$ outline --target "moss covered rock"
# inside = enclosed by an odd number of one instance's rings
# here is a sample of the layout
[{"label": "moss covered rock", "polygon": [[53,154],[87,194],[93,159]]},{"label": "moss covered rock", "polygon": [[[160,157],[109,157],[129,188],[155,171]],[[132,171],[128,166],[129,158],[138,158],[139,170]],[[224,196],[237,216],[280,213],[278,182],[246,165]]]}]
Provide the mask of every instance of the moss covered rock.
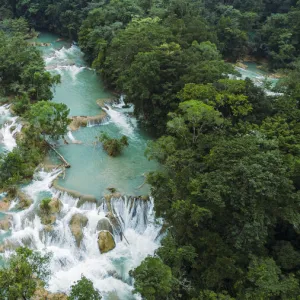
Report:
[{"label": "moss covered rock", "polygon": [[18,205],[17,203],[17,208],[20,209],[25,209],[29,207],[34,202],[29,198],[30,197],[23,192],[19,191],[17,191],[17,197],[19,200]]},{"label": "moss covered rock", "polygon": [[0,200],[0,211],[3,212],[8,211],[10,206],[10,200],[7,198],[2,198],[4,199]]},{"label": "moss covered rock", "polygon": [[106,253],[110,251],[115,248],[116,245],[114,239],[113,235],[108,231],[100,231],[98,235],[98,246],[101,253]]},{"label": "moss covered rock", "polygon": [[0,230],[2,230],[6,231],[10,229],[11,228],[11,224],[12,218],[11,216],[5,216],[5,218],[1,219],[0,222]]},{"label": "moss covered rock", "polygon": [[113,234],[113,228],[108,218],[104,218],[100,220],[99,221],[97,225],[97,231],[108,231]]},{"label": "moss covered rock", "polygon": [[76,214],[74,214],[71,219],[69,225],[72,233],[76,241],[77,246],[79,247],[81,242],[83,238],[83,234],[82,229],[86,226],[88,222],[88,218],[82,214],[78,213]]},{"label": "moss covered rock", "polygon": [[52,214],[57,213],[59,213],[61,210],[63,206],[62,202],[60,200],[56,198],[52,198],[52,199],[49,204],[50,210],[49,212]]}]

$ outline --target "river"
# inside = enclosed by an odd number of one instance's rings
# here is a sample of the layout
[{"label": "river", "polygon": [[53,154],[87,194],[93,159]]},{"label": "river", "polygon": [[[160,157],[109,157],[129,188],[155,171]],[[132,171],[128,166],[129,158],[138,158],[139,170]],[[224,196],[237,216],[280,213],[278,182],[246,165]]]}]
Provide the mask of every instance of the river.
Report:
[{"label": "river", "polygon": [[[148,201],[135,198],[140,195],[149,194],[149,187],[143,184],[144,174],[159,167],[155,162],[149,162],[144,155],[149,136],[141,130],[132,114],[133,107],[123,108],[122,96],[116,103],[107,105],[105,109],[108,115],[101,124],[89,123],[87,127],[82,127],[75,131],[69,131],[67,138],[69,144],[59,141],[56,148],[67,160],[71,166],[62,177],[60,168],[51,171],[37,170],[32,183],[21,187],[23,192],[33,200],[33,205],[22,211],[16,209],[18,199],[12,202],[8,211],[0,213],[0,219],[10,218],[11,226],[10,230],[0,230],[0,244],[4,245],[3,258],[9,257],[14,247],[24,245],[42,252],[50,251],[54,254],[50,264],[52,275],[47,289],[52,292],[68,292],[71,285],[83,275],[92,280],[96,288],[99,289],[104,299],[139,299],[137,295],[132,294],[132,280],[127,272],[137,266],[148,255],[152,255],[160,245],[162,222],[154,219],[153,198]],[[58,36],[43,32],[36,41],[51,44],[46,47],[40,47],[45,60],[46,68],[51,72],[61,75],[62,83],[55,88],[53,101],[66,104],[70,110],[70,116],[93,116],[101,114],[101,108],[96,104],[97,99],[112,98],[111,94],[105,90],[98,75],[86,65],[81,50],[74,44],[60,40]],[[7,106],[0,106],[0,152],[10,152],[16,145],[15,136],[21,129],[18,118],[11,115]],[[100,144],[96,142],[96,138],[103,131],[114,137],[128,136],[129,146],[119,157],[111,158],[105,153]],[[100,253],[97,242],[99,230],[99,222],[112,222],[107,216],[109,212],[113,213],[118,225],[112,224],[116,247],[108,253]],[[56,215],[56,219],[52,226],[43,226],[39,212],[40,201],[45,197],[58,198],[63,206]],[[73,216],[79,214],[88,220],[82,230],[82,239],[78,247],[69,225]],[[83,202],[67,193],[53,188],[52,183],[57,177],[59,186],[97,198],[96,202]],[[240,70],[243,77],[250,77],[259,84],[263,77],[251,67],[247,70]],[[105,201],[103,195],[108,194],[107,187],[114,187],[123,196],[114,198],[109,202]],[[58,163],[57,157],[51,152],[46,160],[52,164]],[[6,195],[0,195],[0,200]]]},{"label": "river", "polygon": [[[11,217],[11,227],[8,231],[0,230],[0,243],[5,244],[3,257],[7,257],[12,253],[11,248],[22,245],[45,252],[50,250],[53,254],[50,265],[52,273],[48,288],[52,292],[68,292],[71,285],[83,275],[92,280],[95,286],[101,293],[104,299],[135,299],[139,297],[132,294],[132,281],[127,272],[135,267],[148,255],[152,255],[160,243],[161,222],[154,219],[153,198],[148,201],[135,198],[136,196],[149,194],[149,186],[144,185],[145,173],[157,169],[158,165],[154,162],[149,162],[144,155],[147,143],[151,138],[139,128],[135,119],[132,115],[133,107],[123,108],[123,99],[106,107],[108,117],[100,124],[92,124],[67,134],[68,145],[61,141],[57,144],[57,150],[67,159],[71,166],[59,180],[59,186],[96,197],[97,202],[83,202],[67,193],[59,191],[52,187],[52,183],[61,173],[60,168],[51,171],[37,170],[33,181],[28,185],[22,187],[22,191],[33,200],[33,204],[27,209],[20,211],[15,209],[18,199],[12,202],[8,211],[0,214],[0,219]],[[46,47],[41,47],[47,69],[51,72],[60,74],[62,82],[55,88],[53,101],[66,104],[70,109],[70,116],[95,116],[102,112],[95,100],[112,97],[109,92],[105,91],[100,79],[92,69],[88,68],[83,59],[83,54],[75,44],[58,40],[58,36],[43,32],[36,41],[52,44]],[[9,106],[1,106],[0,111],[0,130],[1,152],[11,151],[16,145],[15,136],[21,129],[18,118],[10,115]],[[112,224],[116,247],[108,253],[101,254],[98,245],[99,221],[112,222],[106,217],[108,212],[112,212],[118,224]],[[96,139],[101,132],[105,132],[114,137],[128,136],[129,145],[119,157],[112,158],[108,156]],[[51,227],[43,225],[39,213],[39,202],[46,197],[57,198],[61,201],[62,207]],[[82,231],[82,239],[78,247],[69,225],[73,216],[79,214],[88,220]],[[123,196],[112,198],[109,208],[102,195],[109,194],[108,187],[114,187]],[[47,160],[52,164],[58,162],[54,154],[50,153]]]}]

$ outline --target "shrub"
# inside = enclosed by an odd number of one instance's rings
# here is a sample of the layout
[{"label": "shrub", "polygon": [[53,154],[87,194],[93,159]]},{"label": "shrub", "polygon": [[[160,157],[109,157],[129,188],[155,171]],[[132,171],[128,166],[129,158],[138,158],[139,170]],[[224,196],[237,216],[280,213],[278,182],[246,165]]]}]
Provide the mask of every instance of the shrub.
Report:
[{"label": "shrub", "polygon": [[47,214],[50,212],[51,206],[50,208],[50,203],[52,199],[50,198],[45,198],[41,201],[40,206],[41,211]]},{"label": "shrub", "polygon": [[120,155],[124,147],[128,146],[128,138],[125,136],[123,136],[119,139],[110,138],[106,133],[102,133],[98,138],[99,140],[102,144],[104,149],[108,154],[109,155],[114,157]]}]

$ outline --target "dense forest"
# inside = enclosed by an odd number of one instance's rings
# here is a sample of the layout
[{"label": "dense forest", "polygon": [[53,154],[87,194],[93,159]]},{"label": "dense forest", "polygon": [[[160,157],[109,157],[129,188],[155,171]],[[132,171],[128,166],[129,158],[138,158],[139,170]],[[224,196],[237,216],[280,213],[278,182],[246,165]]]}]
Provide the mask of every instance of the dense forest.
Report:
[{"label": "dense forest", "polygon": [[[23,116],[28,122],[27,138],[0,163],[0,186],[9,188],[21,180],[31,176],[44,146],[41,135],[52,133],[55,139],[66,133],[68,109],[64,106],[41,100],[52,100],[51,87],[59,82],[59,78],[46,72],[40,53],[23,40],[39,30],[51,31],[78,42],[88,62],[102,76],[107,88],[126,95],[126,101],[135,104],[135,113],[143,127],[155,132],[157,140],[149,144],[146,154],[148,158],[157,160],[162,166],[161,170],[147,175],[155,201],[156,215],[164,219],[167,229],[161,246],[153,257],[146,258],[132,273],[135,290],[146,299],[192,299],[196,300],[235,299],[300,299],[300,116],[300,3],[295,0],[122,0],[105,1],[101,0],[0,0],[0,82],[2,99],[10,98],[16,113]],[[285,74],[276,87],[278,93],[268,93],[249,79],[240,80],[230,75],[237,75],[233,63],[246,57],[265,62],[265,68]],[[53,131],[53,124],[61,124]]]}]

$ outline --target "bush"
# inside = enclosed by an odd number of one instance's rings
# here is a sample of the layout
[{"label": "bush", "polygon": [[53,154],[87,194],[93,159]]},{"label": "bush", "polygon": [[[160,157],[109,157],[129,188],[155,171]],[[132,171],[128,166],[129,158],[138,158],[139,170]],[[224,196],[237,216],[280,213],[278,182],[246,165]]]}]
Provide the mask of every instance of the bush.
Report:
[{"label": "bush", "polygon": [[101,296],[98,290],[94,288],[94,286],[91,280],[87,279],[86,277],[82,275],[81,279],[71,286],[71,292],[69,297],[67,298],[70,300],[100,300]]},{"label": "bush", "polygon": [[41,211],[47,214],[50,212],[51,206],[50,208],[50,203],[52,199],[50,198],[45,198],[41,201],[40,206]]},{"label": "bush", "polygon": [[128,139],[126,136],[122,136],[121,139],[117,139],[111,138],[105,133],[102,133],[98,138],[99,140],[103,145],[104,150],[108,153],[108,155],[115,157],[121,154],[121,153],[124,148],[124,147],[128,146]]}]

